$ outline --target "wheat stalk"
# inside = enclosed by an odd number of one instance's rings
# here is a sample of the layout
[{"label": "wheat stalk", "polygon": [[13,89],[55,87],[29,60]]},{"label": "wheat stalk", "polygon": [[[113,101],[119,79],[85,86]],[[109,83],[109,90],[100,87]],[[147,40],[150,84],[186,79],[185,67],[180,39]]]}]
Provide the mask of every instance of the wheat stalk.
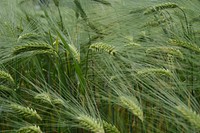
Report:
[{"label": "wheat stalk", "polygon": [[93,132],[96,133],[104,133],[104,131],[103,127],[98,120],[87,115],[78,115],[80,116],[76,119],[78,120],[81,127],[88,130]]},{"label": "wheat stalk", "polygon": [[128,109],[142,121],[143,121],[143,112],[139,105],[138,106],[138,102],[137,99],[129,96],[129,97],[122,96],[119,98],[120,100],[121,105],[127,108]]},{"label": "wheat stalk", "polygon": [[9,81],[14,82],[14,80],[10,74],[4,71],[0,70],[0,79],[5,79]]},{"label": "wheat stalk", "polygon": [[113,125],[103,120],[102,123],[103,121],[103,127],[106,133],[120,133],[120,131]]},{"label": "wheat stalk", "polygon": [[26,126],[21,128],[16,132],[19,133],[42,133],[41,129],[39,128],[41,127],[34,125],[36,126]]},{"label": "wheat stalk", "polygon": [[112,55],[116,55],[116,51],[115,47],[112,46],[101,42],[97,43],[95,43],[91,45],[90,45],[89,49],[93,50],[94,51],[104,51]]},{"label": "wheat stalk", "polygon": [[146,9],[143,13],[144,15],[156,12],[162,10],[172,8],[176,8],[179,6],[175,3],[173,3],[167,2],[169,3],[165,3],[157,5],[154,6]]},{"label": "wheat stalk", "polygon": [[25,52],[36,51],[41,51],[45,52],[43,51],[53,50],[53,47],[50,45],[46,43],[43,43],[33,42],[31,43],[30,43],[20,46],[15,47],[13,51],[13,55],[17,55]]},{"label": "wheat stalk", "polygon": [[191,124],[200,129],[200,115],[196,113],[196,112],[189,108],[185,106],[181,105],[175,107],[180,113],[181,111],[181,113],[185,119],[187,119]]},{"label": "wheat stalk", "polygon": [[37,111],[31,108],[22,106],[14,103],[12,104],[10,104],[11,109],[12,109],[19,114],[24,117],[29,118],[36,118],[40,120],[42,120],[42,119],[38,113],[37,112]]},{"label": "wheat stalk", "polygon": [[185,48],[186,48],[193,51],[200,53],[200,48],[195,44],[183,41],[172,39],[170,39],[169,42],[171,44]]}]

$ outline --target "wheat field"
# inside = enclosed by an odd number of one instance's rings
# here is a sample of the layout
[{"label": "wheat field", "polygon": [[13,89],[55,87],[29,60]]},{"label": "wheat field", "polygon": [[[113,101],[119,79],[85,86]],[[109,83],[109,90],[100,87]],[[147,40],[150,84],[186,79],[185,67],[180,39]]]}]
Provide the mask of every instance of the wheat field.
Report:
[{"label": "wheat field", "polygon": [[0,133],[200,133],[200,52],[200,0],[0,0]]}]

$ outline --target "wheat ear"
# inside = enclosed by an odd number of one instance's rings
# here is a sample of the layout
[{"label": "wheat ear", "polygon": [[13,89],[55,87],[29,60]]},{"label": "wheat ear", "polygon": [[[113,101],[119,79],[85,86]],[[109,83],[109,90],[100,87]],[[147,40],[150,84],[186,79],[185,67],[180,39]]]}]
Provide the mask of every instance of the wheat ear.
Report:
[{"label": "wheat ear", "polygon": [[23,45],[15,47],[13,51],[13,55],[17,55],[25,52],[36,51],[49,51],[47,50],[53,51],[53,47],[50,45],[46,43],[43,43],[34,42],[30,43]]},{"label": "wheat ear", "polygon": [[189,108],[185,106],[179,105],[180,106],[176,106],[176,108],[180,113],[181,111],[181,113],[185,119],[186,119],[193,125],[199,129],[200,129],[200,115],[196,113],[196,112]]},{"label": "wheat ear", "polygon": [[142,121],[143,121],[143,112],[141,108],[138,104],[139,103],[136,98],[130,97],[121,96],[120,99],[120,104],[129,110],[131,111],[129,112],[131,112],[135,115]]},{"label": "wheat ear", "polygon": [[4,71],[0,70],[0,79],[6,79],[8,81],[14,82],[14,80],[10,74]]},{"label": "wheat ear", "polygon": [[8,86],[0,85],[0,91],[12,92],[13,90],[13,89],[6,87]]},{"label": "wheat ear", "polygon": [[150,48],[146,50],[147,55],[148,54],[152,53],[156,53],[160,52],[168,54],[173,55],[182,59],[183,59],[183,55],[181,51],[177,49],[169,47],[158,47],[154,48]]},{"label": "wheat ear", "polygon": [[172,39],[170,39],[169,42],[170,44],[182,47],[196,52],[200,53],[200,48],[195,44],[183,41]]},{"label": "wheat ear", "polygon": [[114,46],[109,45],[105,43],[99,42],[100,43],[95,43],[91,45],[90,45],[89,49],[93,50],[94,51],[104,51],[112,55],[115,55],[116,54],[116,50]]},{"label": "wheat ear", "polygon": [[41,127],[34,125],[36,126],[26,126],[21,128],[16,132],[19,133],[42,133],[41,129],[39,128]]},{"label": "wheat ear", "polygon": [[53,105],[57,105],[58,106],[59,105],[64,106],[64,101],[62,99],[58,98],[54,99],[52,99],[52,103]]},{"label": "wheat ear", "polygon": [[102,123],[103,121],[103,127],[106,133],[120,133],[120,131],[113,125],[103,120]]},{"label": "wheat ear", "polygon": [[31,108],[22,106],[14,103],[12,104],[10,104],[11,109],[18,113],[20,115],[27,118],[36,118],[40,120],[42,120],[42,119],[38,113],[37,112],[37,111]]},{"label": "wheat ear", "polygon": [[49,94],[47,93],[42,93],[38,94],[33,98],[43,103],[46,103],[51,104],[52,102],[51,103],[51,98]]},{"label": "wheat ear", "polygon": [[98,120],[87,115],[79,115],[79,117],[77,118],[81,127],[87,130],[91,131],[95,133],[104,133],[104,128],[103,127]]},{"label": "wheat ear", "polygon": [[80,63],[80,53],[76,47],[74,45],[70,44],[68,45],[72,53],[72,54],[76,60]]},{"label": "wheat ear", "polygon": [[137,75],[140,76],[145,76],[149,75],[154,74],[164,75],[170,77],[172,76],[172,74],[168,69],[154,68],[146,68],[148,69],[143,69],[137,72]]},{"label": "wheat ear", "polygon": [[18,41],[22,39],[26,39],[32,37],[38,37],[39,35],[35,33],[26,33],[24,34],[19,36]]},{"label": "wheat ear", "polygon": [[162,10],[172,8],[176,8],[179,6],[175,3],[173,3],[167,2],[169,3],[165,3],[157,5],[154,6],[146,9],[143,13],[144,15],[156,12]]}]

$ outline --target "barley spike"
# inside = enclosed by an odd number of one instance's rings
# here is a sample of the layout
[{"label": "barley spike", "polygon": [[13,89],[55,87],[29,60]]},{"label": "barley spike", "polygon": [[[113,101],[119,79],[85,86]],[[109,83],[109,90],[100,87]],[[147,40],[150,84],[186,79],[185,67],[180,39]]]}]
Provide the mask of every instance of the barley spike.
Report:
[{"label": "barley spike", "polygon": [[142,121],[143,121],[143,112],[141,108],[139,107],[138,102],[136,98],[132,97],[121,96],[120,99],[120,101],[122,105],[123,106],[128,109]]},{"label": "barley spike", "polygon": [[180,112],[181,112],[181,113],[185,119],[187,119],[191,124],[199,129],[200,129],[200,115],[196,113],[196,112],[191,109],[187,107],[182,105],[178,105],[177,107],[176,105],[176,109]]},{"label": "barley spike", "polygon": [[41,129],[39,128],[41,127],[34,125],[36,126],[26,126],[21,128],[16,132],[19,133],[42,133]]},{"label": "barley spike", "polygon": [[157,5],[154,6],[146,9],[143,13],[144,15],[156,12],[162,10],[172,8],[176,8],[179,6],[175,3],[173,3],[167,2],[169,3],[165,3]]},{"label": "barley spike", "polygon": [[116,51],[114,47],[110,45],[100,42],[99,43],[95,43],[91,45],[90,45],[89,49],[93,50],[94,51],[104,51],[112,55],[116,55]]},{"label": "barley spike", "polygon": [[28,118],[36,118],[40,120],[42,120],[42,119],[38,113],[37,114],[36,110],[32,109],[33,108],[25,107],[14,103],[13,102],[10,106],[12,110],[13,110],[22,116]]},{"label": "barley spike", "polygon": [[77,118],[81,127],[88,130],[93,132],[96,133],[104,133],[104,131],[103,127],[99,122],[98,120],[86,115],[79,115],[79,117]]},{"label": "barley spike", "polygon": [[50,45],[46,43],[43,43],[34,42],[30,43],[23,45],[15,47],[13,51],[13,55],[17,55],[25,52],[35,51],[39,51],[44,50],[42,51],[46,50],[44,51],[48,50],[46,51],[51,50],[53,50],[53,47]]},{"label": "barley spike", "polygon": [[103,126],[106,133],[120,133],[120,131],[113,125],[103,120],[102,123],[103,121]]},{"label": "barley spike", "polygon": [[14,82],[14,80],[10,74],[4,71],[0,70],[0,79],[6,79],[8,81]]}]

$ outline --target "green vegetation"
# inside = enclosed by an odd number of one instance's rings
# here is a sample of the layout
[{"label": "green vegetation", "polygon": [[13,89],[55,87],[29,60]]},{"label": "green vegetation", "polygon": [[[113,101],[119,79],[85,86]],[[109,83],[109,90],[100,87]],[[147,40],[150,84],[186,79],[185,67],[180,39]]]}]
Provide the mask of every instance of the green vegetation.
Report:
[{"label": "green vegetation", "polygon": [[200,133],[200,63],[199,59],[200,55],[200,0],[180,0],[174,1],[162,0],[0,0],[0,133],[36,133]]}]

